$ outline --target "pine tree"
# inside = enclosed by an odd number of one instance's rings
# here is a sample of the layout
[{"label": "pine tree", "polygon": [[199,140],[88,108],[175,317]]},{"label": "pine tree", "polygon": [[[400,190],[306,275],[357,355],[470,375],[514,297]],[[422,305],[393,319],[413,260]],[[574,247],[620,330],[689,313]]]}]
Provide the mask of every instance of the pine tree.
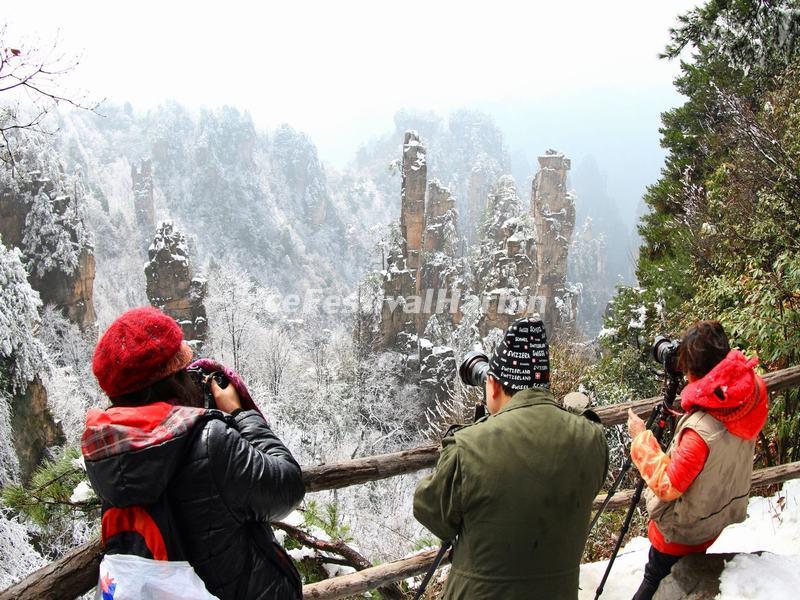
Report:
[{"label": "pine tree", "polygon": [[[800,92],[800,17],[795,2],[749,0],[734,2],[713,0],[679,18],[664,56],[676,58],[687,50],[691,53],[674,85],[688,101],[663,115],[662,143],[669,152],[660,180],[648,189],[645,200],[651,209],[639,227],[643,242],[636,271],[641,288],[620,290],[606,324],[604,343],[615,361],[631,357],[631,348],[638,346],[640,360],[647,361],[646,342],[659,333],[676,333],[698,319],[720,319],[737,347],[758,355],[764,368],[782,368],[800,361],[800,292],[800,104],[797,99]],[[771,403],[778,459],[800,458],[800,399],[796,391],[783,394]]]},{"label": "pine tree", "polygon": [[0,194],[13,201],[25,215],[24,233],[21,242],[21,247],[27,272],[41,279],[50,271],[60,270],[68,274],[77,268],[79,258],[84,249],[91,246],[91,237],[84,226],[83,203],[84,192],[80,172],[67,174],[60,161],[58,151],[49,139],[37,133],[17,131],[12,135],[15,139],[15,162],[0,165]]},{"label": "pine tree", "polygon": [[8,250],[0,241],[0,486],[16,479],[19,467],[14,446],[11,442],[12,436],[10,425],[11,411],[10,402],[13,395],[25,389],[27,385],[42,369],[45,363],[45,349],[34,335],[40,323],[38,310],[41,305],[39,295],[29,284],[21,259],[21,252],[17,249]]}]

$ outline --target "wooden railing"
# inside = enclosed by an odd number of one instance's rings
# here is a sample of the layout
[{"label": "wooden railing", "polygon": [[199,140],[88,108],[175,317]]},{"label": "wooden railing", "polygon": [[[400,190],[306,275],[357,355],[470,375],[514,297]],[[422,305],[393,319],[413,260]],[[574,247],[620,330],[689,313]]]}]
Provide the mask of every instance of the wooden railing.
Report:
[{"label": "wooden railing", "polygon": [[[0,592],[0,600],[20,600],[37,599],[70,600],[88,591],[97,582],[99,562],[102,556],[102,546],[99,539],[75,548],[57,560],[34,572],[20,582]],[[308,492],[336,489],[418,471],[433,466],[438,458],[439,446],[430,444],[403,451],[361,458],[335,463],[303,467],[303,479]],[[425,551],[409,557],[305,586],[304,597],[331,600],[377,588],[389,582],[424,573],[433,559],[436,551]],[[628,408],[640,415],[646,415],[660,398],[648,398],[595,409],[606,427],[622,424],[626,421]],[[752,487],[773,484],[800,477],[800,461],[754,471]],[[764,376],[768,391],[772,393],[800,386],[800,365],[770,373]],[[613,496],[608,508],[619,508],[627,505],[632,497],[632,490],[623,490]],[[602,494],[595,499],[595,507],[606,497]]]}]

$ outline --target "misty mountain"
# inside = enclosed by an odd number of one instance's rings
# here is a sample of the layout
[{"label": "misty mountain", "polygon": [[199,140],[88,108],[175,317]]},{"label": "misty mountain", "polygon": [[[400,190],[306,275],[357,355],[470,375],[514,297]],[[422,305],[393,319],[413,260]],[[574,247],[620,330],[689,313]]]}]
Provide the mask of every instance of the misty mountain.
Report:
[{"label": "misty mountain", "polygon": [[121,213],[130,225],[134,222],[130,171],[143,160],[151,160],[158,219],[174,219],[189,236],[201,259],[231,258],[258,278],[285,291],[298,291],[308,287],[340,287],[356,282],[362,263],[362,235],[352,239],[347,232],[358,227],[360,208],[352,205],[346,196],[332,194],[326,172],[309,137],[285,125],[269,133],[257,131],[248,113],[229,107],[193,114],[178,104],[169,103],[140,116],[129,107],[106,107],[103,117],[88,113],[72,113],[64,117],[62,142],[69,167],[79,166],[87,178],[87,186],[109,213]]}]

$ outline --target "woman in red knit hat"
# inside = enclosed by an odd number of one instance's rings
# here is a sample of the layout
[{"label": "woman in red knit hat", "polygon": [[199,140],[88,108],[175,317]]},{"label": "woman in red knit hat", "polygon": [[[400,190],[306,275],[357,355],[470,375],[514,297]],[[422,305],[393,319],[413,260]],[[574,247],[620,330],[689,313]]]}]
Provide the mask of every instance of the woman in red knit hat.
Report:
[{"label": "woman in red knit hat", "polygon": [[655,593],[660,582],[683,555],[706,551],[727,525],[746,519],[755,441],[767,418],[767,395],[765,383],[754,370],[759,361],[755,358],[748,360],[738,349],[731,350],[722,325],[714,320],[695,323],[684,335],[678,351],[678,367],[687,376],[688,384],[681,392],[681,406],[685,413],[678,423],[671,445],[665,454],[641,419],[629,411],[628,426],[633,440],[631,450],[632,459],[649,488],[645,493],[650,521],[647,534],[652,544],[642,583],[633,600],[649,600]]},{"label": "woman in red knit hat", "polygon": [[[110,397],[110,408],[89,410],[81,445],[89,479],[102,502],[102,535],[106,556],[100,566],[100,588],[103,598],[157,597],[162,598],[265,598],[293,600],[301,598],[300,578],[284,550],[277,543],[269,523],[288,514],[304,497],[300,466],[267,424],[238,375],[207,359],[197,364],[204,372],[223,371],[227,378],[208,377],[215,408],[204,408],[204,392],[187,371],[193,355],[175,321],[154,307],[132,309],[116,319],[97,344],[92,367],[101,388]],[[158,574],[146,581],[143,573]]]}]

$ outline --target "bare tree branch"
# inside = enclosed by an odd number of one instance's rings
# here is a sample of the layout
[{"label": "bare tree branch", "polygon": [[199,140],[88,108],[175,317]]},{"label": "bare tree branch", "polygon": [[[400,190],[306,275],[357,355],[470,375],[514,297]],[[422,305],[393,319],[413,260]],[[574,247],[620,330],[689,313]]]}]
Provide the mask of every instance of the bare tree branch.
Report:
[{"label": "bare tree branch", "polygon": [[[292,538],[301,544],[319,551],[336,554],[343,557],[345,564],[359,571],[374,566],[365,557],[341,540],[333,541],[322,540],[305,532],[298,528],[283,522],[272,522],[273,527],[284,531]],[[401,600],[405,596],[396,583],[390,583],[378,589],[385,598],[392,600]],[[324,562],[333,562],[326,558]]]},{"label": "bare tree branch", "polygon": [[7,27],[3,24],[0,28],[0,136],[4,143],[0,151],[0,160],[5,163],[13,170],[17,163],[8,133],[27,130],[42,134],[53,134],[45,127],[46,117],[61,104],[96,113],[100,103],[89,100],[87,93],[67,88],[67,76],[77,68],[80,59],[58,51],[60,42],[58,36],[49,44],[27,46],[10,43]]}]

